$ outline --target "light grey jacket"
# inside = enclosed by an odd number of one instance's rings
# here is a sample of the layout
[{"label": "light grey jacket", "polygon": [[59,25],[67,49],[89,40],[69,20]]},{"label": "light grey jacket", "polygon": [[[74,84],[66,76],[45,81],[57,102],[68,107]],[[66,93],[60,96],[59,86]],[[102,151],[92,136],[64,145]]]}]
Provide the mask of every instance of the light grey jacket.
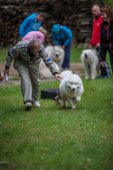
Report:
[{"label": "light grey jacket", "polygon": [[22,64],[28,66],[26,65],[40,64],[41,60],[43,59],[44,62],[50,70],[53,75],[57,73],[57,71],[56,71],[54,63],[53,64],[52,59],[50,55],[49,57],[47,53],[46,53],[43,45],[41,45],[41,47],[39,51],[39,54],[37,55],[35,55],[32,53],[31,52],[28,45],[29,45],[29,41],[19,41],[16,45],[9,50],[7,55],[5,64],[6,68],[9,68],[11,64],[13,59],[14,59],[14,68],[16,64],[16,63],[21,62]]}]

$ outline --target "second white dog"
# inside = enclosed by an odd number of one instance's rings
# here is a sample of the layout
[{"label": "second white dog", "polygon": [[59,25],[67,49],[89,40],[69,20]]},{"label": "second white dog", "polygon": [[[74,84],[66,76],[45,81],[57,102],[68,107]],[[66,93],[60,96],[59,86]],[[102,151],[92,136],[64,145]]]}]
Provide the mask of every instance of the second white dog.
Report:
[{"label": "second white dog", "polygon": [[52,46],[50,45],[46,47],[45,50],[48,54],[48,55],[52,57],[53,61],[59,66],[59,69],[61,69],[64,58],[64,49],[60,46],[55,45],[57,46]]},{"label": "second white dog", "polygon": [[[52,58],[54,64],[58,73],[61,71],[62,64],[64,59],[64,51],[62,47],[60,46],[52,46],[50,45],[46,47],[45,50],[47,52],[48,56]],[[40,78],[52,78],[54,77],[51,73],[49,69],[45,64],[43,61],[41,61],[39,67],[39,74]]]},{"label": "second white dog", "polygon": [[98,70],[99,62],[96,50],[94,49],[87,49],[83,50],[83,51],[81,55],[81,62],[82,62],[85,74],[85,79],[95,79],[95,77],[96,77],[98,72],[100,72]]},{"label": "second white dog", "polygon": [[62,79],[59,86],[60,96],[63,101],[63,107],[66,107],[66,102],[68,103],[69,107],[72,107],[70,108],[74,109],[76,108],[75,103],[81,100],[82,93],[84,92],[83,84],[81,78],[76,74],[74,74],[70,71],[64,71],[60,74],[62,78]]}]

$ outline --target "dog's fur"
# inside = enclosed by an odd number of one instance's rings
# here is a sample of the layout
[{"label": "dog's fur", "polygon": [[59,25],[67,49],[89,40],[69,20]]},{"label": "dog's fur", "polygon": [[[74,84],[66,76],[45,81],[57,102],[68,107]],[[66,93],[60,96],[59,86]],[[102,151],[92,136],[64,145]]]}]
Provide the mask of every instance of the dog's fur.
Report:
[{"label": "dog's fur", "polygon": [[82,51],[81,56],[81,62],[82,62],[85,74],[85,79],[95,79],[97,75],[99,72],[99,62],[96,49],[86,49]]},{"label": "dog's fur", "polygon": [[[53,78],[54,77],[47,66],[45,64],[42,59],[39,66],[39,77],[42,78],[47,78],[45,79],[49,78]],[[53,64],[54,62],[54,67],[55,67],[57,72],[59,73],[60,72],[59,67],[54,61]]]},{"label": "dog's fur", "polygon": [[63,107],[66,107],[66,102],[70,105],[68,106],[72,109],[75,109],[76,108],[75,103],[81,100],[82,93],[84,92],[83,84],[81,79],[77,74],[73,74],[71,71],[64,71],[60,74],[62,78],[60,82],[59,89],[61,99],[63,102]]},{"label": "dog's fur", "polygon": [[60,46],[55,45],[57,46],[52,46],[50,45],[46,47],[45,50],[48,54],[51,58],[52,57],[53,60],[59,67],[61,69],[64,58],[64,49]]},{"label": "dog's fur", "polygon": [[[47,52],[48,56],[52,58],[53,62],[58,73],[62,70],[61,69],[64,57],[64,51],[62,47],[58,46],[52,46],[50,45],[46,47],[45,50]],[[42,60],[40,63],[39,70],[39,76],[42,78],[52,78],[54,77],[51,73],[49,69]]]}]

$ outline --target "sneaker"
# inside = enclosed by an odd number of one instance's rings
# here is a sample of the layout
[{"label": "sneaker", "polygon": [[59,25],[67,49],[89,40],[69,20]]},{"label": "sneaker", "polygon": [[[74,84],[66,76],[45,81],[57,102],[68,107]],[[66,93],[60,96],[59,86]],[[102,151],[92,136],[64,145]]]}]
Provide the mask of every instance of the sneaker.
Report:
[{"label": "sneaker", "polygon": [[31,110],[32,104],[31,102],[27,102],[25,105],[25,107],[27,111],[30,110]]},{"label": "sneaker", "polygon": [[35,107],[40,107],[40,105],[39,101],[34,101],[33,104]]}]

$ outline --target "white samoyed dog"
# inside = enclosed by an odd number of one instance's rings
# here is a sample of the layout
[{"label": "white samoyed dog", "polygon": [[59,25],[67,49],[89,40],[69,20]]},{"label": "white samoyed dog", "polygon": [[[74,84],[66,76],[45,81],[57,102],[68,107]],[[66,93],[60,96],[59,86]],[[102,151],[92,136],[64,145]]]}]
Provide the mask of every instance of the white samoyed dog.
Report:
[{"label": "white samoyed dog", "polygon": [[85,79],[96,79],[94,78],[98,75],[99,69],[99,60],[98,58],[96,49],[86,49],[82,51],[81,56],[81,61],[84,69],[85,75]]},{"label": "white samoyed dog", "polygon": [[54,46],[49,45],[49,46],[46,47],[45,50],[48,54],[48,56],[52,57],[53,61],[57,64],[58,64],[59,68],[61,69],[64,58],[64,53],[65,55],[64,50],[61,46],[56,46],[58,45]]},{"label": "white samoyed dog", "polygon": [[[45,48],[46,53],[47,51],[48,57],[51,57],[55,66],[56,69],[58,73],[62,70],[61,69],[64,57],[64,51],[62,47],[60,46],[52,46],[50,45]],[[54,77],[51,73],[49,69],[45,64],[43,61],[41,61],[39,67],[39,76],[42,78],[52,78]]]},{"label": "white samoyed dog", "polygon": [[63,102],[63,107],[66,107],[66,101],[71,109],[75,109],[76,108],[75,103],[80,101],[81,99],[82,93],[83,95],[84,89],[83,84],[81,78],[76,74],[74,74],[70,71],[64,71],[60,74],[62,78],[59,85],[59,90],[61,99]]}]

